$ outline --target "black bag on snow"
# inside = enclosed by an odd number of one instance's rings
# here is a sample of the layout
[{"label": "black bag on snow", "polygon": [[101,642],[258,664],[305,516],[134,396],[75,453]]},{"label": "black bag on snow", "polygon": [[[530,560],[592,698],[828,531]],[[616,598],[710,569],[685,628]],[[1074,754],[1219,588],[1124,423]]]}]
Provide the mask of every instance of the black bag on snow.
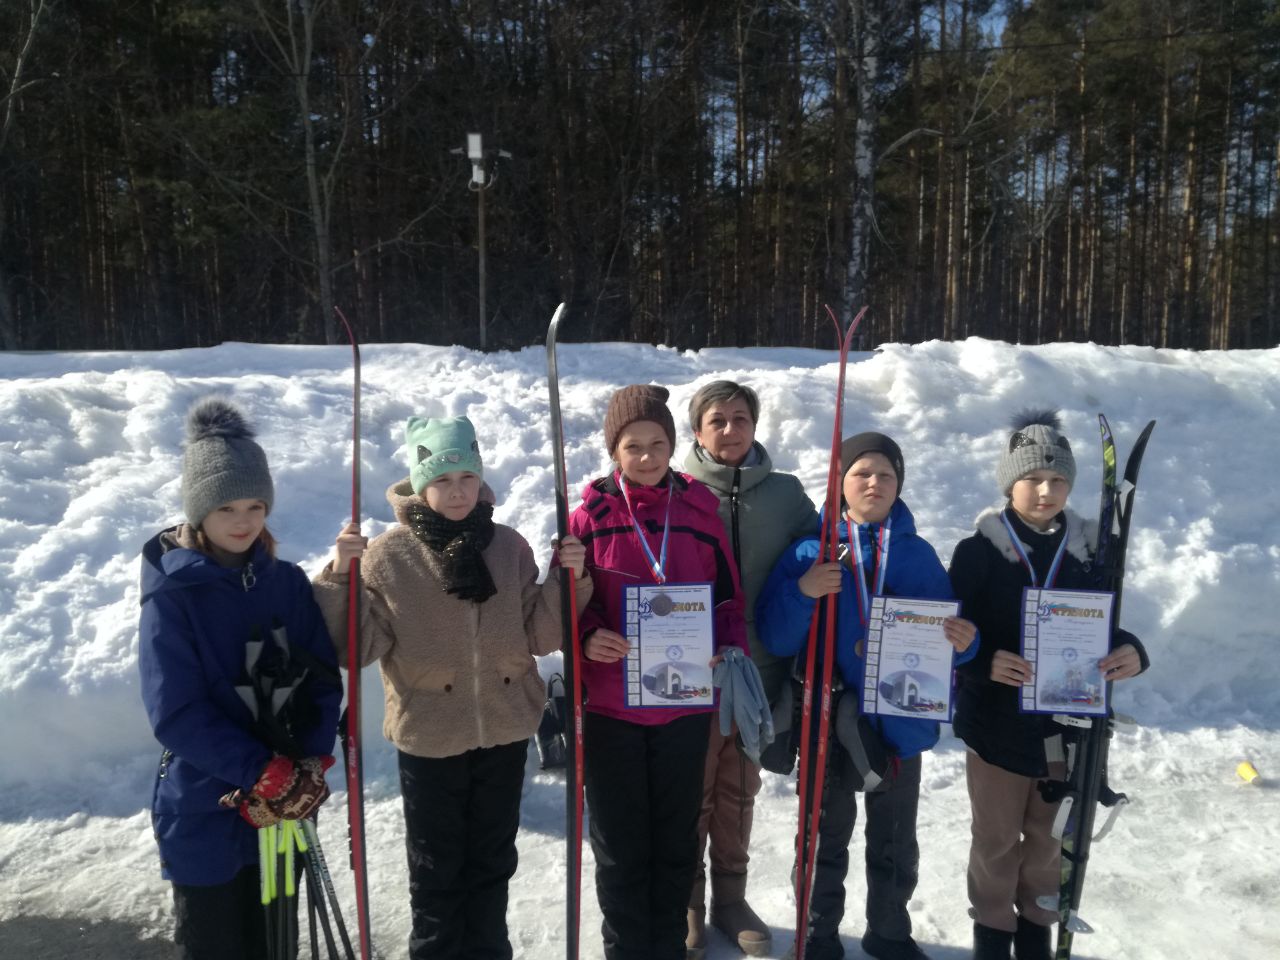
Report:
[{"label": "black bag on snow", "polygon": [[544,770],[565,766],[567,759],[567,746],[566,739],[568,722],[567,717],[568,708],[565,684],[563,675],[556,673],[547,681],[547,694],[541,719],[535,735],[535,744],[539,756],[540,768]]},{"label": "black bag on snow", "polygon": [[835,723],[836,742],[843,748],[845,768],[842,780],[855,791],[873,791],[894,779],[898,769],[898,759],[894,750],[883,738],[870,719],[862,713],[856,696],[841,696],[837,705]]},{"label": "black bag on snow", "polygon": [[[775,734],[773,742],[761,752],[761,765],[764,770],[783,775],[789,775],[796,767],[803,730],[803,672],[800,657],[792,659],[792,672],[789,681],[784,684],[778,699],[770,706]],[[833,703],[837,703],[844,683],[838,675],[832,675],[832,691]],[[815,698],[812,734],[816,736],[817,722],[817,702]],[[835,735],[833,728],[829,735]],[[820,696],[815,689],[815,697]]]},{"label": "black bag on snow", "polygon": [[784,684],[778,699],[770,706],[775,735],[773,741],[760,752],[760,763],[762,768],[771,772],[784,775],[790,774],[795,767],[798,754],[802,720],[801,715],[802,695],[793,679]]}]

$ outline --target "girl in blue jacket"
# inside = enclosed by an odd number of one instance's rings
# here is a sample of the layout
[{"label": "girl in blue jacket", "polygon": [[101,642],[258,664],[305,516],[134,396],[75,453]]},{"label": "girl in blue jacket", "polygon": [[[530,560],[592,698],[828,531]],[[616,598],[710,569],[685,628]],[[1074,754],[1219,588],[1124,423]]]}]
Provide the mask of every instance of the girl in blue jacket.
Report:
[{"label": "girl in blue jacket", "polygon": [[275,493],[265,456],[239,411],[222,400],[211,397],[194,406],[188,417],[182,488],[186,522],[157,534],[143,547],[139,652],[142,697],[153,729],[163,749],[153,793],[152,818],[164,877],[173,883],[177,941],[186,960],[267,957],[265,914],[259,902],[257,827],[310,816],[328,795],[323,772],[331,764],[341,692],[333,648],[304,571],[275,557],[275,543],[265,525]]},{"label": "girl in blue jacket", "polygon": [[[851,550],[847,563],[818,563],[819,539],[812,537],[798,541],[782,555],[760,595],[756,619],[761,640],[777,656],[804,655],[814,603],[822,596],[838,592],[835,652],[839,677],[847,691],[862,690],[866,622],[862,607],[873,595],[953,599],[949,578],[931,545],[916,534],[913,517],[899,495],[905,468],[900,448],[892,439],[880,433],[863,433],[845,440],[841,448],[843,514],[838,525],[839,540]],[[871,725],[896,757],[896,771],[865,796],[866,818],[867,929],[860,944],[866,953],[882,960],[916,960],[927,957],[912,938],[907,904],[917,883],[919,853],[915,830],[923,752],[938,742],[939,724],[933,720],[872,716]],[[843,916],[849,845],[856,816],[856,778],[836,740],[828,754],[831,766],[825,778],[805,949],[806,960],[838,960],[844,953],[837,931]],[[943,628],[961,663],[976,653],[976,628],[968,621],[949,617]],[[860,591],[853,570],[864,574],[867,588]]]}]

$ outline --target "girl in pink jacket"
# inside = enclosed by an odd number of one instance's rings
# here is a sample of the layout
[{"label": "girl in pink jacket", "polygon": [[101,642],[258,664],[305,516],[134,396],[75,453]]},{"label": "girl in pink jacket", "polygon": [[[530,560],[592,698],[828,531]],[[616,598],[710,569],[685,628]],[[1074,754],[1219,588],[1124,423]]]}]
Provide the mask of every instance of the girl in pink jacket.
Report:
[{"label": "girl in pink jacket", "polygon": [[697,827],[712,706],[683,704],[709,698],[712,663],[665,663],[640,675],[633,645],[636,603],[649,604],[660,617],[662,604],[673,602],[653,586],[666,585],[674,596],[693,596],[675,589],[704,583],[712,650],[734,645],[746,651],[742,594],[715,495],[695,479],[669,469],[676,435],[664,387],[635,384],[618,390],[611,399],[604,423],[605,442],[616,468],[588,484],[570,522],[570,532],[586,546],[586,570],[594,584],[592,597],[580,620],[586,705],[584,725],[585,786],[606,960],[684,960],[688,903],[698,858]]}]

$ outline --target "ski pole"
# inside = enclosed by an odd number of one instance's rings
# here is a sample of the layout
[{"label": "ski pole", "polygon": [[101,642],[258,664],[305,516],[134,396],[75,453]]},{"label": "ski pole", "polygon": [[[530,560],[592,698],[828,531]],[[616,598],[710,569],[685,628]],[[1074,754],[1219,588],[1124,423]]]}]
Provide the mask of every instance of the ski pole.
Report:
[{"label": "ski pole", "polygon": [[[313,959],[319,957],[319,950],[317,920],[317,913],[314,886],[308,869],[306,876],[308,912],[308,926],[310,953]],[[334,960],[332,949],[329,953],[330,960]]]},{"label": "ski pole", "polygon": [[337,927],[347,960],[354,960],[355,954],[343,918],[329,868],[320,843],[316,826],[313,820],[303,820],[302,825],[304,835],[309,845],[309,854],[312,859],[315,871],[331,906],[333,921]]},{"label": "ski pole", "polygon": [[[306,840],[306,824],[312,821],[304,821],[297,838],[298,851],[302,853],[307,886],[309,913],[311,925],[312,958],[319,956],[315,922],[318,916],[325,940],[329,960],[340,960],[325,900],[316,857],[317,848]],[[348,958],[350,951],[348,944]]]}]

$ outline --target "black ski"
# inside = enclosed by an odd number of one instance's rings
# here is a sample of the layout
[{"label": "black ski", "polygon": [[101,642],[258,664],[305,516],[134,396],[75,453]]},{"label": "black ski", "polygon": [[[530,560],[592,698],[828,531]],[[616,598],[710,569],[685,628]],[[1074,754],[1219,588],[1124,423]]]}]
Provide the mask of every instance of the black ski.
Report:
[{"label": "black ski", "polygon": [[[568,719],[572,726],[565,737],[566,753],[566,842],[567,846],[566,895],[566,960],[577,960],[579,954],[583,800],[583,697],[581,673],[581,650],[578,635],[575,585],[571,576],[561,578],[561,607],[563,638],[564,681],[568,698]],[[564,454],[564,438],[559,395],[559,383],[556,351],[558,326],[566,307],[562,302],[557,308],[549,325],[546,342],[553,462],[556,486],[557,537],[562,538],[568,535],[568,493]]]},{"label": "black ski", "polygon": [[[1059,816],[1063,822],[1061,880],[1058,900],[1059,928],[1055,960],[1070,960],[1074,934],[1091,932],[1090,926],[1078,917],[1098,806],[1117,807],[1128,799],[1111,791],[1105,779],[1112,725],[1111,716],[1088,719],[1074,718],[1074,724],[1086,730],[1076,743],[1070,747],[1068,780],[1062,802],[1067,807]],[[1094,560],[1099,589],[1114,593],[1113,629],[1118,629],[1132,508],[1141,463],[1156,421],[1150,421],[1139,436],[1125,464],[1123,476],[1117,481],[1117,460],[1114,441],[1106,416],[1099,415],[1103,454],[1103,480],[1098,542]],[[1106,682],[1106,699],[1110,703],[1112,682]]]}]

